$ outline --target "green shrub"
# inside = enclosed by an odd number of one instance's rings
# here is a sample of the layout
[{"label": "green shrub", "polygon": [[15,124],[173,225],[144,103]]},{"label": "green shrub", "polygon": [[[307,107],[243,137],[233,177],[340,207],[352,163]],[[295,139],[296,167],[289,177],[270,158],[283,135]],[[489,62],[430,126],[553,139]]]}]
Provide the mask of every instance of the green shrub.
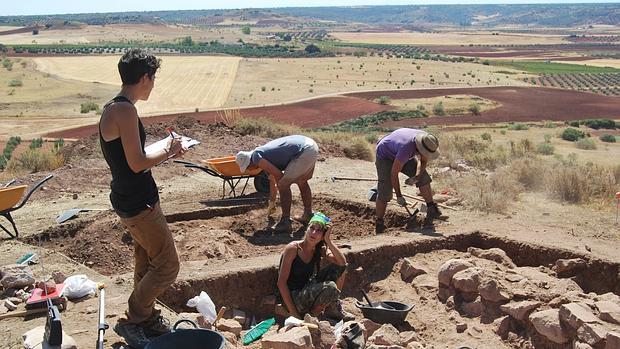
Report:
[{"label": "green shrub", "polygon": [[11,87],[19,87],[23,86],[23,82],[21,80],[17,79],[13,79],[8,82],[8,86]]},{"label": "green shrub", "polygon": [[580,124],[579,121],[571,121],[567,123],[569,124],[567,125],[574,127],[579,128]]},{"label": "green shrub", "polygon": [[594,150],[598,147],[596,147],[596,143],[590,138],[583,138],[576,141],[576,146],[578,149],[589,150]]},{"label": "green shrub", "polygon": [[243,34],[248,35],[251,33],[251,29],[250,26],[246,25],[242,27],[241,30]]},{"label": "green shrub", "polygon": [[547,142],[543,142],[545,143],[540,143],[538,144],[536,149],[537,153],[544,155],[551,155],[554,153],[555,149],[553,145]]},{"label": "green shrub", "polygon": [[41,148],[43,144],[43,139],[40,137],[32,140],[29,147],[31,149]]},{"label": "green shrub", "polygon": [[603,134],[605,135],[601,135],[599,138],[601,141],[610,143],[614,143],[616,142],[616,138],[614,135],[608,134]]},{"label": "green shrub", "polygon": [[80,112],[83,114],[88,113],[91,111],[99,111],[99,105],[91,101],[89,101],[81,104],[80,108]]},{"label": "green shrub", "polygon": [[477,103],[473,103],[469,105],[468,110],[474,115],[479,115],[480,113],[480,108],[478,104]]},{"label": "green shrub", "polygon": [[54,150],[57,151],[64,146],[64,139],[60,138],[60,139],[55,140],[53,144],[54,144]]},{"label": "green shrub", "polygon": [[544,128],[555,128],[556,126],[556,124],[552,122],[548,121],[550,122],[545,122],[543,125]]},{"label": "green shrub", "polygon": [[580,139],[585,137],[585,133],[584,132],[574,128],[568,128],[564,129],[561,135],[561,138],[567,141],[571,141],[574,142]]},{"label": "green shrub", "polygon": [[583,124],[590,128],[595,129],[615,129],[616,125],[615,121],[608,119],[588,119],[583,122]]},{"label": "green shrub", "polygon": [[492,138],[490,134],[488,133],[483,133],[482,135],[481,133],[481,138],[486,141],[491,141]]},{"label": "green shrub", "polygon": [[440,101],[433,105],[433,112],[436,116],[437,115],[441,116],[445,114],[443,103]]},{"label": "green shrub", "polygon": [[31,173],[42,171],[49,171],[61,167],[65,162],[63,154],[51,151],[46,151],[38,148],[36,149],[30,149],[19,156],[19,158],[11,160],[7,165],[7,170],[18,172],[19,171],[27,171]]},{"label": "green shrub", "polygon": [[391,99],[389,96],[382,96],[378,98],[378,103],[382,105],[386,105],[390,103]]},{"label": "green shrub", "polygon": [[3,66],[6,70],[11,71],[12,69],[12,65],[13,65],[11,60],[5,57],[4,59],[3,57],[2,64]]},{"label": "green shrub", "polygon": [[500,134],[505,135],[506,135],[506,130],[500,130]]},{"label": "green shrub", "polygon": [[510,130],[527,130],[530,128],[526,125],[521,123],[511,123],[506,127]]}]

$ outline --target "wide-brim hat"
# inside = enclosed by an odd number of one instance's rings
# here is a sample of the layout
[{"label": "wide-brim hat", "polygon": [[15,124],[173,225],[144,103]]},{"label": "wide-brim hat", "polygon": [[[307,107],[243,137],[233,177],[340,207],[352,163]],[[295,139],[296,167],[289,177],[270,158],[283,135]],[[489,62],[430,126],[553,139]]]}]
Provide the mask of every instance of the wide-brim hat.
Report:
[{"label": "wide-brim hat", "polygon": [[246,171],[246,170],[249,166],[251,162],[252,151],[241,151],[236,154],[236,156],[235,160],[240,169],[242,173]]},{"label": "wide-brim hat", "polygon": [[439,154],[438,148],[439,146],[439,141],[434,135],[424,132],[416,135],[415,140],[417,151],[423,156],[430,160],[438,158]]}]

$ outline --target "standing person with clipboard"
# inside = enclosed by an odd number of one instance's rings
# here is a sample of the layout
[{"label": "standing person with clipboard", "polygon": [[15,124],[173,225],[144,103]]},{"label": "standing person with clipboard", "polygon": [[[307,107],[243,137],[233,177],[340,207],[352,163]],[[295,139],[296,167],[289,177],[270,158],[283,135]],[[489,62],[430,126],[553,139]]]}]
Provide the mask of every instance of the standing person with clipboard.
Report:
[{"label": "standing person with clipboard", "polygon": [[179,260],[172,236],[160,206],[158,190],[150,170],[150,168],[168,159],[183,156],[184,150],[179,140],[173,138],[167,148],[147,155],[144,150],[146,134],[134,104],[140,100],[147,101],[155,84],[155,75],[160,66],[160,60],[140,49],[131,49],[122,56],[118,64],[118,68],[122,82],[122,86],[119,94],[104,106],[99,124],[100,142],[102,151],[112,175],[110,200],[115,211],[133,239],[135,264],[134,277],[134,289],[128,300],[127,318],[120,320],[114,327],[114,331],[125,339],[128,344],[135,348],[143,348],[150,342],[148,338],[170,332],[169,322],[154,308],[156,297],[175,281],[179,268]]}]

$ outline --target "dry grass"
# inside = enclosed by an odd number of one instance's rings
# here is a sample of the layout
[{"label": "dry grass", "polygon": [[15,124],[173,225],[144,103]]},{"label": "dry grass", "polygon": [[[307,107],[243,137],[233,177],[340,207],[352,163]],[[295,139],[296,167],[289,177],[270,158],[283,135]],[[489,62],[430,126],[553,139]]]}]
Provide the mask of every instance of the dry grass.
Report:
[{"label": "dry grass", "polygon": [[439,180],[460,192],[468,206],[487,212],[506,212],[510,201],[517,200],[522,191],[545,191],[549,198],[575,204],[588,204],[608,200],[616,191],[620,190],[620,165],[606,166],[578,163],[574,155],[567,160],[562,157],[551,158],[539,156],[532,142],[527,139],[521,139],[509,142],[509,147],[459,135],[440,136],[442,155],[435,165],[454,167],[456,162],[464,160],[477,169],[468,173],[457,176],[453,175]]},{"label": "dry grass", "polygon": [[218,120],[222,122],[229,127],[233,127],[238,123],[241,118],[241,114],[240,109],[236,108],[233,108],[229,109],[225,109],[220,111],[218,110],[217,112]]},{"label": "dry grass", "polygon": [[59,168],[65,164],[65,158],[61,153],[39,148],[34,149],[30,149],[21,154],[17,158],[13,158],[7,163],[6,172],[16,174],[23,173],[34,173],[42,171],[50,171]]},{"label": "dry grass", "polygon": [[310,131],[293,125],[281,124],[276,123],[271,120],[263,118],[240,118],[234,126],[234,130],[242,135],[253,134],[272,139],[295,134],[305,135],[315,140],[320,146],[331,145],[340,148],[346,157],[354,159],[358,159],[370,161],[374,161],[374,148],[372,144],[367,141],[365,136],[361,134],[343,132],[321,131]]}]

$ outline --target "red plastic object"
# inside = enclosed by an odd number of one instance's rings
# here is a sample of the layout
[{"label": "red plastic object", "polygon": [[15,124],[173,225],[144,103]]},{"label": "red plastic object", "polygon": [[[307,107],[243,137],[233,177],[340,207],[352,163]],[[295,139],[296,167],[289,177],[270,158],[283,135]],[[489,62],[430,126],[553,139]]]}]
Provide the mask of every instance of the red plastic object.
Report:
[{"label": "red plastic object", "polygon": [[43,289],[37,288],[34,289],[31,295],[26,302],[26,305],[30,305],[39,303],[47,301],[48,298],[52,300],[57,298],[62,297],[64,291],[65,285],[64,283],[56,284],[56,290],[52,293],[46,295]]}]

